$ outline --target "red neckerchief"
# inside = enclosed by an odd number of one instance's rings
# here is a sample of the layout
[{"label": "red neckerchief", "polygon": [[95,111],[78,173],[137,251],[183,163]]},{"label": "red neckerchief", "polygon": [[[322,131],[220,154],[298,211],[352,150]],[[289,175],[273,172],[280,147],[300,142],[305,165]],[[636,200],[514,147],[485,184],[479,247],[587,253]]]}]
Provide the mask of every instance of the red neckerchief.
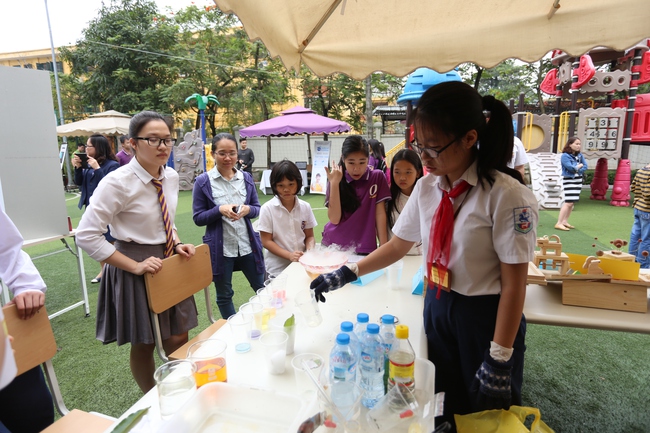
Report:
[{"label": "red neckerchief", "polygon": [[[471,186],[468,182],[462,180],[448,192],[444,190],[442,199],[433,217],[429,238],[429,245],[427,254],[428,276],[430,275],[432,266],[436,266],[440,277],[440,281],[444,281],[448,269],[452,238],[453,236],[455,218],[452,199],[456,198],[468,190]],[[441,287],[439,284],[435,299],[439,299]]]}]

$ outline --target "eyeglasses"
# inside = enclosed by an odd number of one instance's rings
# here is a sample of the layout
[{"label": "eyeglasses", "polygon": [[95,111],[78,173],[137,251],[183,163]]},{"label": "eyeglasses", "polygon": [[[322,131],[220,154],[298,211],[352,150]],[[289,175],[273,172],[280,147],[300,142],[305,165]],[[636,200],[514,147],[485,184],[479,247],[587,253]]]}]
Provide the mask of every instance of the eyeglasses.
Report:
[{"label": "eyeglasses", "polygon": [[222,158],[228,157],[232,158],[236,158],[238,154],[236,153],[238,152],[228,152],[230,153],[222,152],[217,152],[217,155]]},{"label": "eyeglasses", "polygon": [[132,137],[138,140],[143,140],[147,141],[147,144],[152,147],[159,147],[162,142],[166,147],[172,147],[175,141],[175,139],[171,138],[166,138],[162,139],[157,137]]},{"label": "eyeglasses", "polygon": [[423,146],[420,146],[416,140],[413,144],[414,149],[418,152],[418,154],[422,155],[422,153],[426,153],[427,156],[431,158],[438,158],[441,153],[458,140],[455,137],[453,140],[439,150]]}]

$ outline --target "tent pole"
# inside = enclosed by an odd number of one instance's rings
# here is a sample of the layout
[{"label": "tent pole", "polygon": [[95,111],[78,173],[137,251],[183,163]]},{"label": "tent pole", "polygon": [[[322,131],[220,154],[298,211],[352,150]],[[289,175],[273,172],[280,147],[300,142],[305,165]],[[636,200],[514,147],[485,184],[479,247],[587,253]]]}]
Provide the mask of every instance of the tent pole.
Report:
[{"label": "tent pole", "polygon": [[308,156],[308,164],[311,165],[312,163],[312,156],[310,142],[310,134],[307,134],[307,138]]}]

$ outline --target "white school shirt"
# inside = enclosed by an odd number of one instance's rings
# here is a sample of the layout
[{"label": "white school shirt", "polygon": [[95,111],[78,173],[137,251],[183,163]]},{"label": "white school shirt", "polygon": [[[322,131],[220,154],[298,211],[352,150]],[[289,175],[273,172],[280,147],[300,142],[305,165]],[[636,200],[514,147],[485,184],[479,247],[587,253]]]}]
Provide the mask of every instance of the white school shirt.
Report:
[{"label": "white school shirt", "polygon": [[[305,250],[305,229],[311,229],[317,226],[317,222],[310,205],[296,196],[294,206],[291,213],[284,207],[278,197],[275,197],[263,205],[260,210],[258,225],[258,231],[272,234],[274,242],[284,249],[291,252]],[[266,271],[273,276],[279,275],[291,262],[264,249]]]},{"label": "white school shirt", "polygon": [[[478,184],[475,162],[461,177],[474,187],[454,200],[454,213],[460,207],[455,222],[450,258],[451,289],[463,295],[474,296],[501,293],[500,262],[509,264],[526,263],[533,260],[536,241],[536,230],[538,219],[537,203],[533,193],[510,176],[500,172],[494,172],[495,180],[491,187],[486,181],[483,187]],[[418,181],[411,196],[393,229],[394,234],[400,238],[409,241],[423,240],[423,262],[426,274],[426,260],[429,244],[429,233],[433,216],[442,196],[442,189],[451,190],[444,177],[439,177],[429,174]]]},{"label": "white school shirt", "polygon": [[[20,233],[12,221],[0,206],[0,278],[12,292],[14,297],[24,292],[37,291],[46,292],[46,286],[43,280],[28,254],[21,249],[24,241]],[[0,344],[4,345],[4,358],[0,364],[0,389],[6,387],[16,377],[17,369],[11,345],[7,336],[5,338],[0,340]],[[0,326],[5,326],[3,313],[0,308]]]},{"label": "white school shirt", "polygon": [[[409,198],[410,197],[404,194],[405,193],[400,192],[397,197],[395,204],[392,211],[392,220],[394,224],[396,223]],[[420,240],[415,243],[407,253],[407,255],[423,255],[422,245],[422,241]],[[393,233],[391,228],[389,226],[388,231],[388,237],[389,241],[393,236]]]},{"label": "white school shirt", "polygon": [[[110,173],[102,179],[90,200],[90,204],[83,215],[76,232],[76,243],[96,261],[103,261],[113,254],[116,248],[103,237],[106,227],[110,224],[111,235],[118,240],[147,245],[166,244],[166,234],[156,187],[150,181],[154,178],[138,163],[136,155],[129,163]],[[162,181],[170,222],[174,221],[178,201],[179,177],[174,169],[166,167],[158,180]]]},{"label": "white school shirt", "polygon": [[518,166],[524,165],[529,162],[525,149],[522,142],[518,137],[514,137],[513,155],[512,156],[511,161],[507,164],[509,168],[514,168]]}]

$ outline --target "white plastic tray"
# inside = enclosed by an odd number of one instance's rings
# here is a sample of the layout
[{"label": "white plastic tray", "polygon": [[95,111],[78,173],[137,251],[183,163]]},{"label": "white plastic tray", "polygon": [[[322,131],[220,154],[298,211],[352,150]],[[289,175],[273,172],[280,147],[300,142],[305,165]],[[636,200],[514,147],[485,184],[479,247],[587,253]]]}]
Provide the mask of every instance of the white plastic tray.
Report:
[{"label": "white plastic tray", "polygon": [[227,433],[231,432],[244,433],[254,432],[277,433],[296,432],[300,423],[306,419],[305,403],[297,397],[272,391],[225,383],[209,383],[200,388],[197,392],[173,417],[163,424],[160,433],[176,433],[180,432],[189,433]]}]

